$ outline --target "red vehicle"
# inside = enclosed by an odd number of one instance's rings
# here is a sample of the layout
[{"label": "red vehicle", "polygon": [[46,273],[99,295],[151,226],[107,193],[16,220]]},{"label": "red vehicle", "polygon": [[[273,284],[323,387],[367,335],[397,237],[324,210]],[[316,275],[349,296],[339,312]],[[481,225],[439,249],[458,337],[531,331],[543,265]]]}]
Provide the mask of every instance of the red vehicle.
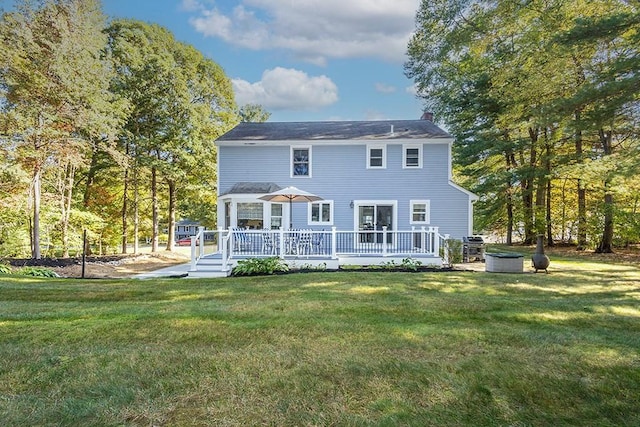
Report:
[{"label": "red vehicle", "polygon": [[[176,241],[176,245],[179,246],[190,246],[191,244],[191,238],[189,237],[185,237],[187,238],[183,238]],[[196,244],[199,244],[198,240],[197,242],[196,240]]]}]

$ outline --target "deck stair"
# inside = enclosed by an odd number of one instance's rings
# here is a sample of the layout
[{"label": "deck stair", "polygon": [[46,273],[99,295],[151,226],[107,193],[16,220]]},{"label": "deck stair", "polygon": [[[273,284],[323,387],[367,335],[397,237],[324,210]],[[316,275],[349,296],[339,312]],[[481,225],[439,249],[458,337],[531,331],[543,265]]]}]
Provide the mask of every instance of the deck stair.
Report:
[{"label": "deck stair", "polygon": [[190,278],[201,278],[224,277],[230,276],[231,271],[231,266],[224,267],[223,260],[220,253],[214,253],[214,254],[203,256],[197,262],[197,269],[189,271],[188,276]]}]

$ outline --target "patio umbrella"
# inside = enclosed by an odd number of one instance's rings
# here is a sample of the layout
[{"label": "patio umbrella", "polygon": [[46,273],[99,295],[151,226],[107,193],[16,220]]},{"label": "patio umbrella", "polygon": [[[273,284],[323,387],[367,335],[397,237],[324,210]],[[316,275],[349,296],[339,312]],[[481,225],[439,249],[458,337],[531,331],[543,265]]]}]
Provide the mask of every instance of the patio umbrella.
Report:
[{"label": "patio umbrella", "polygon": [[322,198],[313,194],[292,186],[291,186],[275,191],[259,197],[259,199],[272,202],[289,202],[290,224],[290,230],[292,227],[292,203],[297,202],[309,202],[323,200]]}]

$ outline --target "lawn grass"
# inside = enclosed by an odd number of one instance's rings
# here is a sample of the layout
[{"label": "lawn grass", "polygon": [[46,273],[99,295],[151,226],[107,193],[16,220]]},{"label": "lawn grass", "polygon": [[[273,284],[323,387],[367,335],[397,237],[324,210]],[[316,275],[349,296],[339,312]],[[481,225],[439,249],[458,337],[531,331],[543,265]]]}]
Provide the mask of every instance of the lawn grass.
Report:
[{"label": "lawn grass", "polygon": [[640,426],[640,267],[598,264],[585,261],[554,259],[551,274],[432,273],[348,272],[200,280],[168,279],[151,281],[42,279],[0,276],[0,421],[3,426],[298,426],[302,425],[379,426],[531,426],[562,425],[585,426]]}]

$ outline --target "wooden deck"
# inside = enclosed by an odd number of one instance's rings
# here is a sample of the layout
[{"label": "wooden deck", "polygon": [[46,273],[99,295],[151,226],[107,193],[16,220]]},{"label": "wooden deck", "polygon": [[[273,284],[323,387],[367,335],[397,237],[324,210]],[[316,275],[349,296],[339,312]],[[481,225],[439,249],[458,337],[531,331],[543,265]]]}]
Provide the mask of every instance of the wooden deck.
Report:
[{"label": "wooden deck", "polygon": [[[322,268],[334,270],[346,265],[358,265],[362,266],[379,265],[391,262],[401,263],[403,259],[410,258],[420,261],[424,265],[441,266],[447,262],[442,258],[440,249],[444,246],[448,236],[439,235],[437,227],[431,227],[402,231],[390,231],[385,229],[374,231],[339,231],[334,228],[330,230],[221,230],[209,231],[201,229],[197,236],[192,236],[191,255],[191,268],[189,273],[191,277],[227,276],[240,260],[249,258],[280,257],[292,268]],[[218,244],[208,253],[198,242],[204,241],[213,240]],[[214,234],[213,239],[206,234]]]}]

